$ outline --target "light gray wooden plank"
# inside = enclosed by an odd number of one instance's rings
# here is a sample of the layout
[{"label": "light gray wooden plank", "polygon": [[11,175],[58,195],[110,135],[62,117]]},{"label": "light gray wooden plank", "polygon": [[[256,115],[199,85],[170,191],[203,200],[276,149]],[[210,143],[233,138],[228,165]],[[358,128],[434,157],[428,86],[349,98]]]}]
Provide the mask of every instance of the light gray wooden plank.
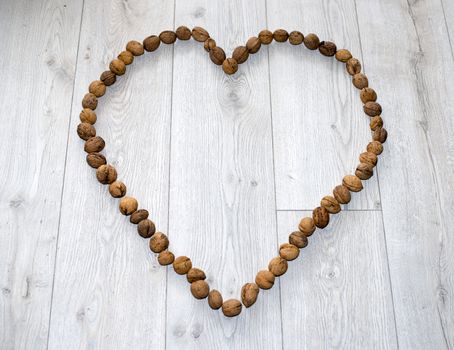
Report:
[{"label": "light gray wooden plank", "polygon": [[[364,58],[372,84],[382,87],[378,92],[380,101],[384,107],[383,117],[388,128],[390,137],[379,165],[379,175],[394,301],[399,344],[402,349],[445,349],[454,347],[454,301],[452,293],[454,289],[454,238],[452,234],[454,203],[451,196],[454,192],[454,142],[452,136],[454,129],[454,102],[450,92],[454,90],[454,66],[440,3],[426,0],[415,2],[385,0],[374,2],[358,0],[357,5]],[[370,13],[381,21],[369,21]]]},{"label": "light gray wooden plank", "polygon": [[2,108],[2,126],[0,130],[0,288],[0,348],[5,349],[45,349],[47,344],[56,241],[59,220],[68,127],[82,8],[82,1],[19,1],[0,1],[0,39],[2,46],[0,57],[1,74],[0,85],[0,101]]},{"label": "light gray wooden plank", "polygon": [[[342,348],[363,349],[393,349],[397,348],[394,318],[381,213],[380,211],[346,211],[339,214],[333,219],[329,226],[322,231],[317,231],[309,239],[309,245],[301,251],[300,256],[289,264],[288,272],[281,278],[284,349],[338,349]],[[310,215],[310,212],[278,212],[279,242],[288,242],[288,237],[302,217]]]},{"label": "light gray wooden plank", "polygon": [[443,17],[446,27],[447,32],[448,30],[448,36],[451,53],[454,55],[454,5],[453,1],[445,0],[440,0],[441,2],[443,13]]},{"label": "light gray wooden plank", "polygon": [[[270,57],[271,89],[276,175],[277,205],[278,209],[310,209],[318,206],[322,197],[332,193],[332,189],[342,181],[343,176],[354,172],[358,163],[359,154],[364,152],[370,139],[369,118],[363,113],[359,92],[351,83],[351,78],[345,70],[345,65],[332,58],[323,57],[318,51],[312,52],[301,45],[296,47],[286,43],[274,43],[269,47]],[[353,0],[343,1],[323,1],[314,0],[302,2],[297,0],[268,0],[268,25],[270,30],[283,28],[289,31],[298,30],[305,34],[316,33],[320,39],[334,41],[339,48],[348,48],[355,57],[361,58],[361,53]],[[380,202],[377,181],[374,176],[367,184],[366,190],[355,196],[347,208],[353,209],[380,209]]]},{"label": "light gray wooden plank", "polygon": [[[257,271],[266,267],[268,262],[276,253],[276,231],[272,149],[267,60],[266,49],[251,57],[234,77],[227,77],[218,66],[213,65],[199,42],[177,43],[175,50],[171,161],[169,228],[171,248],[178,255],[188,255],[196,266],[205,270],[211,287],[221,291],[225,299],[240,297],[240,289],[244,283],[254,281]],[[271,292],[261,292],[256,304],[234,319],[226,319],[220,311],[211,311],[206,300],[198,301],[191,296],[186,279],[169,270],[168,274],[167,323],[167,345],[169,349],[279,349],[281,345],[281,331],[279,289],[278,282]],[[265,8],[263,0],[219,2],[197,0],[192,2],[176,1],[176,25],[183,24],[190,26],[199,25],[205,27],[229,56],[236,46],[244,44],[250,35],[255,35],[263,28],[265,20]]]},{"label": "light gray wooden plank", "polygon": [[[172,2],[113,1],[105,2],[86,0],[85,5],[71,125],[56,272],[49,349],[72,349],[81,348],[104,349],[165,349],[165,303],[166,273],[148,249],[148,242],[139,237],[134,226],[118,210],[118,200],[111,198],[106,187],[97,182],[94,171],[85,162],[83,143],[76,134],[81,100],[90,82],[95,80],[131,39],[141,40],[148,35],[173,26],[174,6]],[[134,63],[99,102],[97,131],[106,141],[106,158],[117,167],[119,177],[128,187],[128,193],[136,197],[141,207],[148,208],[159,230],[167,229],[168,166],[170,127],[172,68],[172,47],[163,47],[157,52],[136,58]]]}]

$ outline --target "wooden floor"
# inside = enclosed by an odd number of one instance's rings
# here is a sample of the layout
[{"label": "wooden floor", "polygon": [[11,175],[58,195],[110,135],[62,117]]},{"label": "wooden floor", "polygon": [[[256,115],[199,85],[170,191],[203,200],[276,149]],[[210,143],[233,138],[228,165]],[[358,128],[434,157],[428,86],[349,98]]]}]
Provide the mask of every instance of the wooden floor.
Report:
[{"label": "wooden floor", "polygon": [[[0,5],[0,103],[2,107],[0,137],[0,349],[345,349],[454,349],[454,0],[250,0],[246,1],[160,0],[1,0]],[[310,31],[351,50],[362,62],[372,87],[377,90],[389,136],[375,175],[330,226],[312,237],[308,247],[270,291],[262,291],[256,304],[236,319],[227,319],[190,295],[187,282],[169,268],[161,267],[127,219],[118,213],[118,204],[98,182],[84,160],[83,143],[76,135],[80,102],[87,89],[130,39],[140,39],[183,24],[204,26],[228,53],[264,28]],[[107,143],[105,153],[142,207],[148,208],[159,229],[169,234],[173,252],[190,256],[195,266],[205,269],[211,286],[222,291],[225,298],[239,297],[239,290],[276,254],[278,246],[305,215],[352,170],[370,138],[368,122],[350,78],[339,63],[302,47],[275,43],[252,57],[230,78],[211,62],[199,43],[190,41],[160,48],[156,53],[141,56],[101,101],[96,127]]]}]

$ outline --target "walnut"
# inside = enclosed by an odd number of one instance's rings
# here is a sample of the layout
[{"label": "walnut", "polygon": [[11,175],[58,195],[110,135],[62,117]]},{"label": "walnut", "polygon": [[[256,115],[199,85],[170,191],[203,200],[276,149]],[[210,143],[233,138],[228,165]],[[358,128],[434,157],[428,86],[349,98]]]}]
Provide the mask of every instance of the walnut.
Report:
[{"label": "walnut", "polygon": [[232,58],[233,58],[238,62],[236,63],[241,64],[243,63],[247,60],[249,56],[249,52],[247,48],[244,46],[237,46],[239,47],[235,48],[232,54]]},{"label": "walnut", "polygon": [[124,75],[126,71],[126,66],[124,62],[122,60],[118,59],[115,59],[110,62],[109,68],[112,72],[113,73],[119,76]]},{"label": "walnut", "polygon": [[370,101],[369,101],[364,104],[363,109],[366,114],[372,117],[380,115],[382,112],[382,108],[380,104],[376,102]]},{"label": "walnut", "polygon": [[316,226],[323,229],[324,228],[328,225],[329,221],[329,212],[323,207],[318,207],[313,210],[313,216],[314,222]]},{"label": "walnut", "polygon": [[105,165],[101,165],[96,171],[96,176],[99,182],[103,184],[110,184],[114,182],[117,178],[117,174],[116,170],[112,165],[106,164]]},{"label": "walnut", "polygon": [[315,227],[314,220],[310,217],[304,217],[300,222],[298,227],[300,231],[304,233],[307,237],[312,235],[315,230],[316,230],[316,225]]},{"label": "walnut", "polygon": [[[155,232],[151,237],[149,243],[150,250],[155,253],[159,253],[167,249],[169,244],[169,241],[167,237],[164,233],[160,232]],[[139,225],[140,227],[140,222]]]},{"label": "walnut", "polygon": [[373,153],[377,155],[380,155],[383,151],[383,145],[378,141],[373,141],[369,143],[367,147],[367,151]]},{"label": "walnut", "polygon": [[209,292],[208,299],[208,303],[211,308],[215,310],[219,309],[222,305],[223,304],[223,300],[222,296],[220,292],[216,290],[212,290]]},{"label": "walnut", "polygon": [[109,70],[103,72],[100,77],[100,81],[102,81],[106,86],[110,86],[114,84],[116,81],[116,74]]},{"label": "walnut", "polygon": [[203,299],[207,297],[209,293],[209,286],[207,282],[203,280],[199,280],[192,283],[191,284],[190,289],[193,296],[197,299]]},{"label": "walnut", "polygon": [[140,209],[136,211],[130,216],[130,222],[134,224],[139,224],[140,222],[141,221],[147,219],[149,215],[149,212],[145,209]]},{"label": "walnut", "polygon": [[276,276],[280,276],[284,274],[287,270],[288,266],[288,264],[286,260],[279,256],[274,258],[269,262],[268,269]]},{"label": "walnut", "polygon": [[[308,244],[308,239],[306,235],[303,232],[299,231],[294,231],[296,232],[292,232],[289,236],[289,243],[301,249],[301,248],[305,248]],[[285,258],[285,257],[281,255],[281,256]]]},{"label": "walnut", "polygon": [[223,302],[222,306],[222,310],[223,314],[227,317],[232,317],[236,316],[240,314],[242,309],[242,305],[241,302],[235,299],[230,299]]},{"label": "walnut", "polygon": [[86,159],[87,163],[93,168],[97,169],[98,168],[102,165],[106,164],[106,160],[105,156],[99,153],[89,153],[88,155],[87,153]]},{"label": "walnut", "polygon": [[84,123],[95,124],[97,120],[97,116],[95,112],[92,110],[88,108],[84,108],[80,113],[79,118],[80,116],[80,121]]},{"label": "walnut", "polygon": [[204,42],[209,38],[209,34],[204,28],[198,27],[194,27],[192,30],[192,36],[194,39],[195,40],[199,42]]},{"label": "walnut", "polygon": [[125,65],[129,65],[133,63],[134,57],[134,56],[131,52],[124,50],[126,51],[122,51],[117,57],[119,59],[124,62]]},{"label": "walnut", "polygon": [[317,50],[320,44],[320,41],[317,35],[313,33],[308,33],[304,38],[304,44],[307,48],[311,50]]},{"label": "walnut", "polygon": [[125,215],[130,215],[136,211],[138,207],[138,203],[136,199],[132,197],[123,197],[120,201],[119,208],[121,213]]},{"label": "walnut", "polygon": [[217,47],[212,48],[209,53],[209,56],[212,62],[217,65],[222,65],[226,57],[224,50],[222,48],[215,46]]},{"label": "walnut", "polygon": [[334,198],[341,204],[345,204],[349,203],[351,199],[351,195],[349,190],[346,186],[342,185],[339,185],[335,187],[333,191]]},{"label": "walnut", "polygon": [[92,137],[96,136],[96,130],[91,123],[80,123],[77,128],[77,132],[79,137],[84,140],[87,140]]},{"label": "walnut", "polygon": [[343,179],[342,184],[347,187],[350,191],[354,192],[358,192],[362,190],[363,188],[361,181],[356,175],[346,175]]},{"label": "walnut", "polygon": [[222,65],[223,70],[225,73],[230,75],[236,73],[238,69],[238,64],[236,60],[232,58],[228,58],[226,59],[225,59]]},{"label": "walnut", "polygon": [[335,57],[338,61],[345,63],[350,59],[352,58],[352,55],[349,50],[345,49],[341,49],[336,52]]},{"label": "walnut", "polygon": [[[288,261],[291,261],[295,259],[299,256],[299,249],[297,246],[290,243],[284,243],[280,246],[279,251],[279,256]],[[300,232],[297,233],[301,234],[307,241],[307,238]]]},{"label": "walnut", "polygon": [[259,293],[259,287],[254,283],[247,283],[242,287],[241,292],[241,297],[243,305],[247,308],[248,308],[253,305],[256,301]]},{"label": "walnut", "polygon": [[190,29],[188,27],[184,26],[179,26],[176,30],[176,35],[179,40],[188,40],[190,39],[192,34]]},{"label": "walnut", "polygon": [[160,252],[157,259],[158,259],[159,264],[164,266],[169,265],[173,263],[175,258],[173,253],[167,250],[163,250],[165,251]]},{"label": "walnut", "polygon": [[257,273],[255,280],[255,283],[262,289],[266,290],[272,288],[274,284],[275,278],[274,274],[268,270],[262,270]]},{"label": "walnut", "polygon": [[192,263],[190,259],[188,257],[184,256],[178,256],[173,263],[173,267],[176,273],[182,275],[186,274],[191,268],[192,267]]},{"label": "walnut", "polygon": [[355,58],[352,58],[348,60],[346,64],[346,68],[348,73],[353,76],[361,72],[361,64],[359,60]]},{"label": "walnut", "polygon": [[337,50],[337,49],[336,45],[332,42],[328,41],[322,41],[319,46],[319,51],[322,55],[330,57],[335,55]]},{"label": "walnut", "polygon": [[273,39],[273,34],[271,31],[267,30],[263,30],[259,33],[258,37],[261,43],[262,44],[267,45],[271,43]]},{"label": "walnut", "polygon": [[250,54],[254,54],[254,53],[258,52],[261,46],[261,42],[259,38],[255,37],[250,37],[252,38],[249,38],[246,44],[246,46]]},{"label": "walnut", "polygon": [[82,107],[84,108],[88,108],[92,110],[95,110],[98,104],[98,100],[96,96],[95,95],[91,93],[88,93],[84,95],[82,102]]},{"label": "walnut", "polygon": [[376,94],[375,90],[369,87],[368,87],[361,89],[360,96],[361,100],[364,104],[368,102],[375,102],[377,98],[377,94]]},{"label": "walnut", "polygon": [[320,202],[321,207],[325,208],[329,213],[334,214],[338,213],[342,210],[341,209],[339,202],[332,196],[326,196],[322,198],[321,203]]},{"label": "walnut", "polygon": [[289,39],[288,39],[290,44],[293,45],[299,45],[303,42],[304,38],[304,37],[302,33],[298,31],[292,31],[289,35]]},{"label": "walnut", "polygon": [[188,272],[186,277],[187,277],[188,282],[190,283],[194,282],[198,280],[205,280],[206,278],[206,276],[203,270],[196,268],[191,268]]},{"label": "walnut", "polygon": [[144,48],[142,44],[139,42],[134,40],[127,43],[126,50],[130,52],[135,56],[139,56],[144,54]]},{"label": "walnut", "polygon": [[360,163],[357,167],[355,173],[356,176],[362,180],[367,180],[373,176],[373,167],[371,164],[367,163]]},{"label": "walnut", "polygon": [[105,146],[105,142],[100,136],[96,136],[88,139],[85,143],[84,148],[85,152],[90,153],[95,153],[99,152],[103,150]]},{"label": "walnut", "polygon": [[126,195],[126,186],[123,182],[119,181],[115,181],[109,185],[109,193],[115,198],[120,198]]},{"label": "walnut", "polygon": [[97,97],[101,97],[105,94],[106,90],[106,86],[105,85],[102,81],[98,80],[96,80],[89,84],[89,92],[93,94]]},{"label": "walnut", "polygon": [[359,89],[362,89],[368,86],[368,80],[367,76],[361,73],[356,73],[358,74],[353,75],[352,82],[355,87]]},{"label": "walnut", "polygon": [[160,40],[165,44],[172,44],[176,41],[177,37],[175,32],[168,30],[161,32],[159,36]]},{"label": "walnut", "polygon": [[277,42],[284,42],[288,40],[289,35],[287,31],[283,29],[278,29],[274,31],[273,35],[273,39]]},{"label": "walnut", "polygon": [[156,231],[156,227],[154,223],[154,222],[147,218],[145,218],[138,223],[137,230],[140,236],[144,238],[148,238],[152,237],[155,233]]},{"label": "walnut", "polygon": [[152,52],[156,50],[160,45],[161,41],[160,38],[155,35],[150,35],[152,36],[149,36],[143,40],[143,45],[144,49],[148,52]]}]

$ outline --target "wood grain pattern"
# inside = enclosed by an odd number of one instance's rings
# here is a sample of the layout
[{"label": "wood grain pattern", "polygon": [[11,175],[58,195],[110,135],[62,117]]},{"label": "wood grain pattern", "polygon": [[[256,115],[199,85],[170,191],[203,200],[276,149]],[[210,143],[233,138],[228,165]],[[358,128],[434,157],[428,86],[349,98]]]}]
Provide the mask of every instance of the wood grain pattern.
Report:
[{"label": "wood grain pattern", "polygon": [[0,57],[1,76],[0,83],[0,101],[2,108],[0,135],[0,346],[3,349],[45,349],[47,344],[49,316],[54,268],[54,264],[65,160],[65,154],[78,39],[82,5],[82,1],[38,1],[0,1],[0,39],[2,46]]},{"label": "wood grain pattern", "polygon": [[[86,165],[82,142],[76,134],[81,100],[91,80],[97,79],[101,73],[131,39],[139,40],[164,28],[173,26],[173,4],[168,2],[117,1],[105,2],[86,0],[85,4],[70,135],[62,215],[49,344],[50,349],[94,348],[99,349],[163,349],[165,345],[165,310],[166,270],[160,266],[148,248],[148,242],[138,236],[135,226],[130,224],[128,219],[119,214],[118,201],[110,197],[106,187],[96,181],[95,172]],[[127,184],[129,193],[137,198],[141,206],[148,209],[158,228],[165,231],[167,227],[168,164],[170,131],[172,47],[164,47],[155,54],[148,54],[135,59],[135,65],[128,67],[128,75],[120,78],[101,100],[98,109],[97,132],[104,137],[107,145],[105,153],[108,159],[118,170],[119,178]]]},{"label": "wood grain pattern", "polygon": [[[0,0],[1,77],[0,103],[4,109],[0,140],[0,349],[278,349],[351,348],[454,349],[454,260],[453,213],[454,173],[454,103],[450,93],[454,90],[454,4],[450,1],[365,0],[329,1],[264,0],[215,2],[211,1],[115,0],[42,1]],[[265,27],[312,32],[351,50],[362,62],[372,87],[377,90],[390,136],[374,177],[327,229],[314,235],[300,257],[270,291],[261,291],[257,303],[236,319],[227,319],[190,295],[188,282],[169,268],[160,267],[134,226],[118,213],[118,205],[85,162],[82,142],[76,135],[80,102],[90,82],[98,77],[128,41],[183,25],[203,25],[229,56],[234,48]],[[162,46],[157,52],[137,58],[135,63],[99,103],[97,131],[108,143],[105,153],[142,207],[148,208],[159,230],[169,233],[173,252],[190,256],[195,266],[205,269],[210,284],[228,297],[239,297],[241,286],[267,265],[305,212],[294,210],[314,207],[353,168],[370,137],[358,94],[341,64],[304,48],[275,43],[251,56],[236,75],[228,77],[210,61],[201,44],[191,41]]]},{"label": "wood grain pattern", "polygon": [[[352,211],[341,213],[332,218],[330,225],[322,231],[317,231],[310,237],[308,246],[301,253],[297,260],[290,262],[288,273],[281,278],[283,327],[284,349],[335,349],[344,348],[367,349],[377,348],[382,349],[393,349],[397,348],[392,299],[390,288],[381,212],[377,211]],[[302,217],[310,215],[310,212],[278,212],[279,242],[288,241],[288,236]]]},{"label": "wood grain pattern", "polygon": [[[177,43],[174,60],[173,103],[169,229],[172,249],[179,255],[191,256],[194,265],[205,270],[211,286],[220,290],[225,299],[240,297],[240,289],[244,283],[254,281],[256,272],[266,267],[269,259],[276,254],[276,230],[268,75],[266,50],[250,58],[237,75],[228,77],[210,61],[201,44]],[[281,327],[278,283],[266,298],[260,297],[255,305],[235,319],[228,319],[221,315],[221,311],[211,311],[206,301],[197,301],[190,295],[189,285],[184,278],[169,271],[167,305],[167,346],[171,349],[191,348],[222,349],[256,349],[281,347]],[[235,47],[246,42],[247,38],[261,29],[265,20],[264,1],[255,0],[246,2],[176,1],[176,23],[204,26],[229,56]]]},{"label": "wood grain pattern", "polygon": [[[454,192],[454,143],[452,139],[454,102],[450,95],[454,88],[454,65],[440,3],[429,1],[408,2],[404,1],[388,1],[372,2],[359,0],[357,4],[364,60],[369,70],[370,80],[379,86],[385,87],[378,92],[384,105],[383,117],[388,127],[390,138],[379,166],[379,172],[390,269],[393,290],[399,345],[405,349],[445,349],[454,347],[454,301],[452,293],[454,289],[454,238],[452,234],[454,202],[451,197]],[[383,19],[378,23],[366,19],[370,12]]]},{"label": "wood grain pattern", "polygon": [[[333,188],[340,183],[345,175],[354,172],[358,163],[358,155],[364,151],[370,139],[369,120],[363,112],[358,90],[351,85],[351,77],[345,72],[345,65],[332,58],[323,57],[318,51],[311,52],[302,45],[293,47],[287,43],[273,43],[269,46],[271,90],[276,174],[277,209],[310,209],[318,206],[321,198],[331,193]],[[284,7],[281,0],[268,1],[268,25],[271,31],[283,26],[288,30],[300,30],[304,34],[317,33],[321,40],[332,40],[341,48],[346,48],[361,60],[359,37],[353,1],[326,1],[321,4],[317,0],[301,2],[296,0],[286,1]],[[381,208],[376,177],[367,182],[367,189],[354,199],[347,207],[353,209],[372,209]]]},{"label": "wood grain pattern", "polygon": [[451,52],[454,56],[454,48],[453,50],[454,44],[454,4],[452,1],[446,0],[441,0],[441,2],[443,13],[443,17],[446,27],[448,39]]}]

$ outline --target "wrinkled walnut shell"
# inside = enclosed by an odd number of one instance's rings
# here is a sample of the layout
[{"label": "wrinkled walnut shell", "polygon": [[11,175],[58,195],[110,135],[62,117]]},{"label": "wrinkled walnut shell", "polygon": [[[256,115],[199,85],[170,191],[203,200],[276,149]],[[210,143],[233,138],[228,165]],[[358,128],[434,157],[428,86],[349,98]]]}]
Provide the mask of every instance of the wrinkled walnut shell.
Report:
[{"label": "wrinkled walnut shell", "polygon": [[326,227],[329,223],[329,212],[323,207],[318,207],[313,210],[313,216],[314,222],[317,227],[322,229]]},{"label": "wrinkled walnut shell", "polygon": [[335,187],[333,191],[334,198],[341,204],[346,204],[350,202],[351,198],[351,194],[349,190],[346,186],[343,185],[339,185]]},{"label": "wrinkled walnut shell", "polygon": [[169,245],[169,241],[167,236],[164,233],[160,232],[155,232],[151,237],[149,242],[150,250],[155,253],[159,253],[167,249]]},{"label": "wrinkled walnut shell", "polygon": [[192,283],[190,289],[193,296],[197,299],[203,299],[207,297],[209,293],[209,286],[207,282],[203,280],[199,280]]},{"label": "wrinkled walnut shell", "polygon": [[205,280],[206,278],[205,272],[198,268],[191,268],[188,272],[186,277],[188,282],[191,283],[192,283],[199,280]]},{"label": "wrinkled walnut shell", "polygon": [[188,257],[184,256],[178,256],[173,263],[173,267],[176,273],[180,275],[184,275],[185,274],[190,270],[192,266],[192,262],[191,261]]},{"label": "wrinkled walnut shell", "polygon": [[[291,261],[295,259],[299,256],[299,247],[290,243],[284,243],[280,246],[279,251],[279,253],[280,257],[281,257],[287,261]],[[297,232],[302,235],[307,239],[301,232]]]},{"label": "wrinkled walnut shell", "polygon": [[222,310],[223,314],[227,317],[232,317],[236,316],[240,314],[242,309],[242,305],[241,302],[235,299],[230,299],[225,301],[222,305]]},{"label": "wrinkled walnut shell", "polygon": [[306,247],[308,244],[308,239],[306,235],[303,232],[299,231],[294,231],[296,232],[292,232],[289,236],[289,243],[301,249]]},{"label": "wrinkled walnut shell", "polygon": [[241,292],[241,297],[243,305],[247,308],[248,308],[253,305],[256,301],[259,293],[259,287],[254,283],[247,283],[242,287]]},{"label": "wrinkled walnut shell", "polygon": [[288,264],[286,260],[279,256],[274,258],[269,262],[268,269],[277,277],[282,275],[286,272],[288,268]]},{"label": "wrinkled walnut shell", "polygon": [[354,192],[358,192],[362,190],[363,188],[362,182],[361,181],[357,176],[353,175],[346,175],[343,179],[342,184],[347,187],[350,191]]},{"label": "wrinkled walnut shell", "polygon": [[144,238],[148,238],[152,237],[155,233],[156,232],[156,228],[154,222],[147,218],[142,220],[138,223],[137,230],[140,236]]},{"label": "wrinkled walnut shell", "polygon": [[275,278],[275,276],[271,271],[267,270],[262,270],[257,273],[255,280],[255,283],[262,289],[266,290],[272,288],[274,284]]},{"label": "wrinkled walnut shell", "polygon": [[316,225],[315,227],[314,220],[310,217],[304,217],[300,222],[298,227],[300,231],[304,233],[307,237],[312,235],[315,230],[316,230]]},{"label": "wrinkled walnut shell", "polygon": [[341,208],[339,202],[332,196],[326,196],[322,198],[320,205],[324,208],[331,214],[336,214],[340,212],[341,210]]},{"label": "wrinkled walnut shell", "polygon": [[222,296],[220,292],[216,290],[212,290],[209,292],[208,299],[208,303],[211,308],[215,310],[219,309],[222,305],[223,304],[223,300]]}]

